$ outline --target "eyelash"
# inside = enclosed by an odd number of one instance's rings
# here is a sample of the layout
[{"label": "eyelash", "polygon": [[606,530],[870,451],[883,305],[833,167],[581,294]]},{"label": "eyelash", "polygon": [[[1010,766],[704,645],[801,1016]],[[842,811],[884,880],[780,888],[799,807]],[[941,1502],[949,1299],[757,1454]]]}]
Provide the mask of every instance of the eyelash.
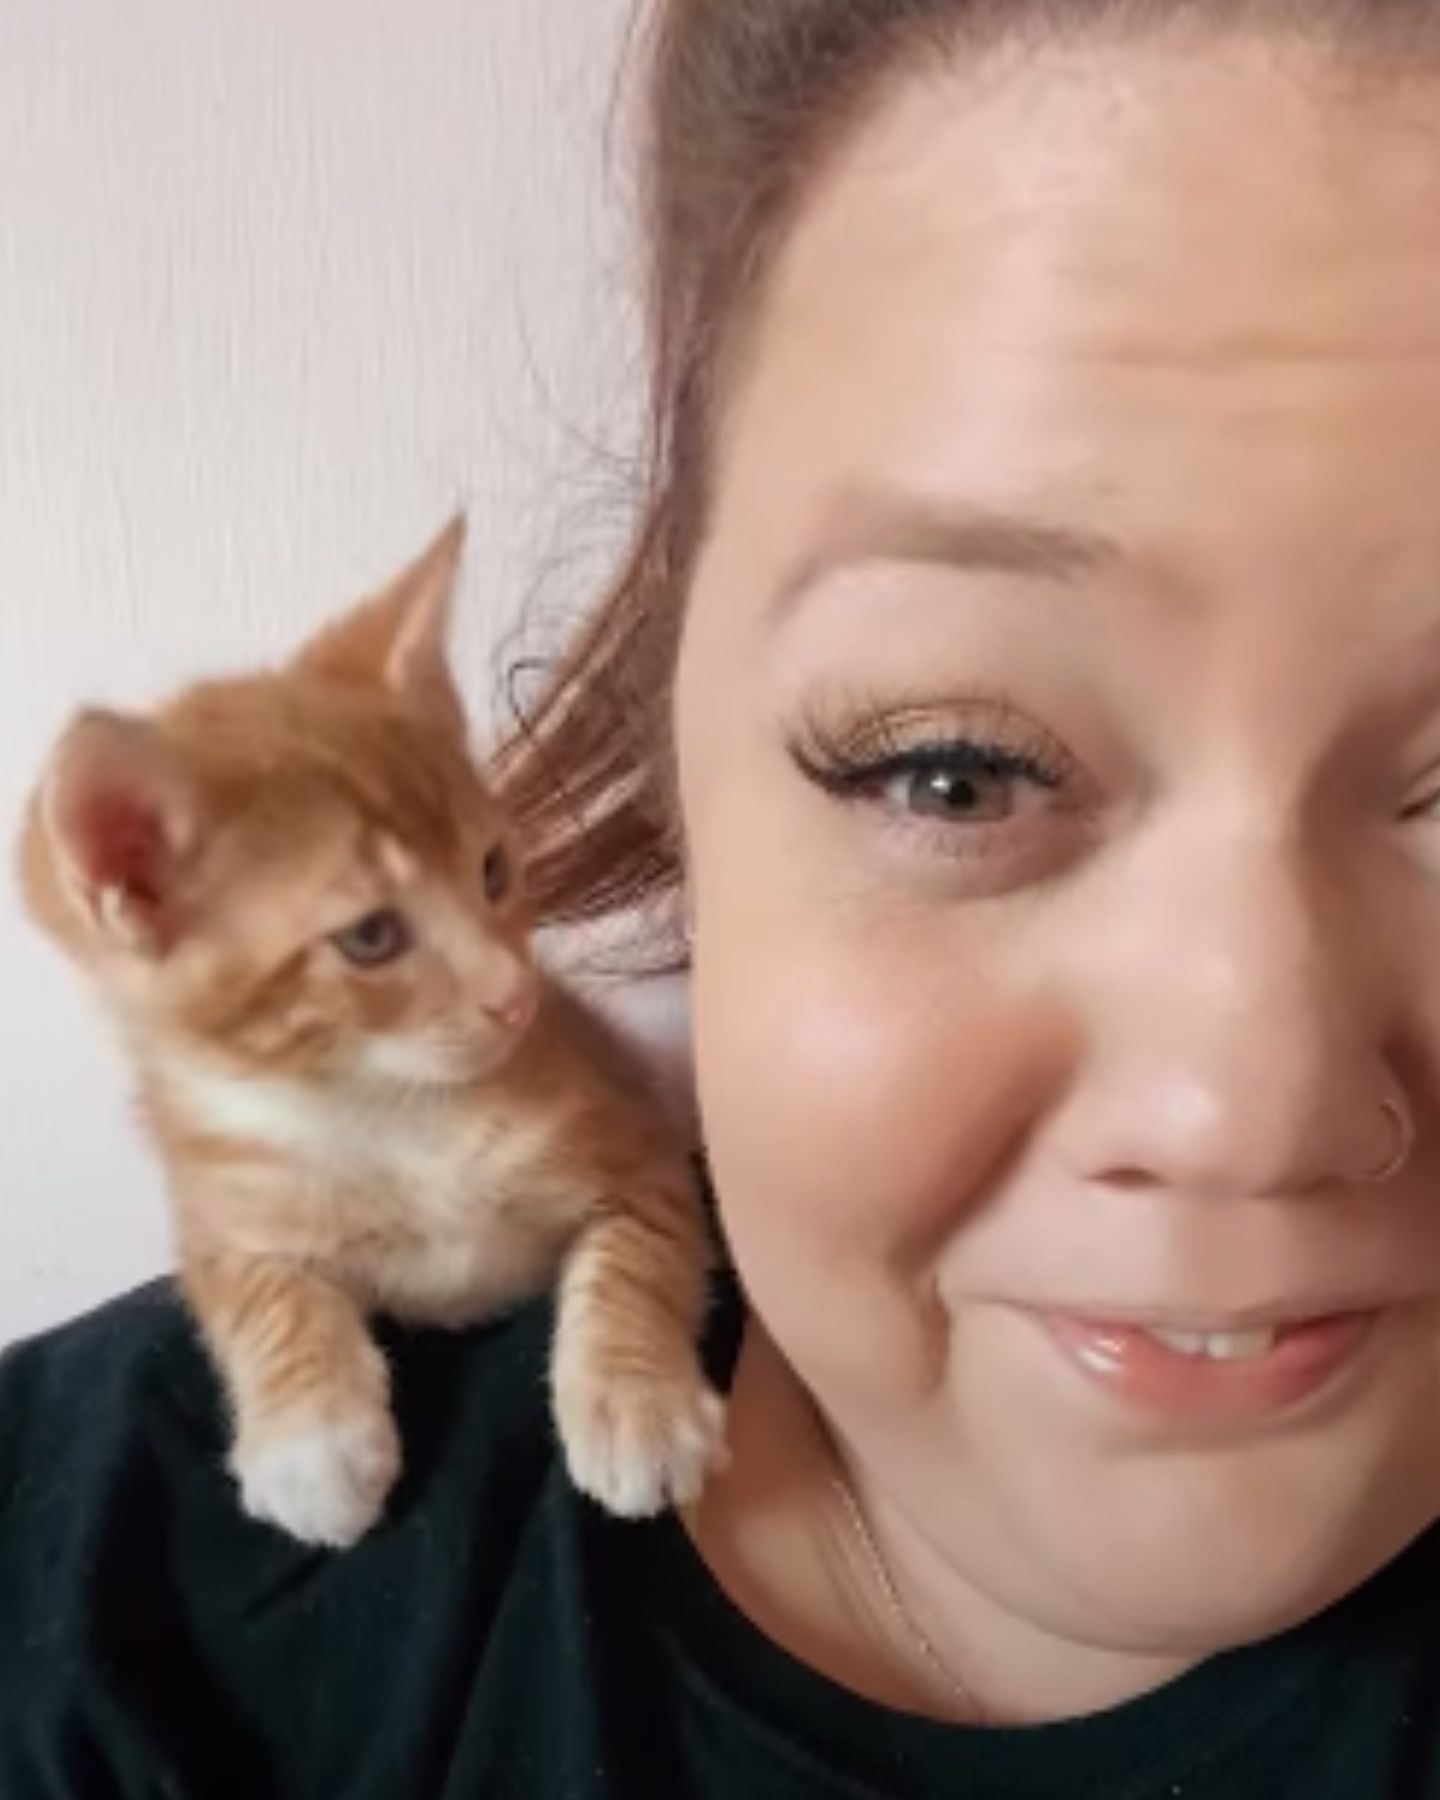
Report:
[{"label": "eyelash", "polygon": [[862,702],[808,719],[792,743],[791,754],[805,775],[841,798],[853,797],[897,776],[939,768],[958,774],[1025,781],[1043,790],[1059,790],[1073,767],[1064,751],[1004,701],[979,701],[964,707],[974,721],[970,730],[957,730],[932,708],[896,708]]}]

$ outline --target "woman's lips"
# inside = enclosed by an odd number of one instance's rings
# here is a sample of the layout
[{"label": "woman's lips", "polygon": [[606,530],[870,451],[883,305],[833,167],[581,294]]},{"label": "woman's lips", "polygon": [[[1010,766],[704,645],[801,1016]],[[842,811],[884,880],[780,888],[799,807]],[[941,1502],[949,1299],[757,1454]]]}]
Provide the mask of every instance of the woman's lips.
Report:
[{"label": "woman's lips", "polygon": [[1048,1313],[1037,1315],[1053,1341],[1070,1362],[1095,1383],[1123,1402],[1180,1420],[1225,1423],[1256,1420],[1295,1405],[1316,1393],[1358,1354],[1379,1315],[1372,1311],[1352,1311],[1274,1325],[1210,1331],[1157,1327]]}]

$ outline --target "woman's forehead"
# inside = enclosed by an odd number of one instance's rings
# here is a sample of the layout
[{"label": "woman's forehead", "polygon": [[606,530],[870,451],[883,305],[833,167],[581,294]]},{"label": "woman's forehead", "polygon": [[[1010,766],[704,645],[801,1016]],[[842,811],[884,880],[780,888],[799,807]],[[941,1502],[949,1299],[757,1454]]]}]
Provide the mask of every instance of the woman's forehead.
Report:
[{"label": "woman's forehead", "polygon": [[1243,488],[1282,532],[1347,513],[1380,543],[1431,514],[1429,469],[1440,468],[1440,124],[1440,75],[1342,80],[1320,49],[1235,36],[1197,57],[1171,38],[1050,52],[919,80],[894,95],[821,179],[779,257],[730,398],[720,442],[716,537],[733,513],[753,554],[805,557],[796,538],[852,526],[878,498],[1033,512],[1063,530],[1093,524],[1092,509],[1157,508],[1179,529],[1208,493]]},{"label": "woman's forehead", "polygon": [[1341,49],[1212,31],[1204,52],[1177,34],[965,62],[898,88],[841,151],[798,214],[764,309],[773,334],[795,309],[814,315],[817,299],[854,318],[888,293],[899,303],[938,303],[1018,349],[1034,342],[1168,355],[1273,345],[1287,354],[1368,348],[1440,350],[1440,314],[1430,282],[1440,271],[1440,61],[1386,78],[1349,76]]}]

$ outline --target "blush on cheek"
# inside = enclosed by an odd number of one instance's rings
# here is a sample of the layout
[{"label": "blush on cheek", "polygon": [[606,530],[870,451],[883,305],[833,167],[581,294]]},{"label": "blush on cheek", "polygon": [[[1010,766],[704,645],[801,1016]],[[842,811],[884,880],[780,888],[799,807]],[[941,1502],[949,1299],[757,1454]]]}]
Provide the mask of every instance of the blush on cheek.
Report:
[{"label": "blush on cheek", "polygon": [[815,1195],[822,1229],[865,1243],[872,1254],[902,1262],[956,1228],[1022,1144],[1057,1087],[1056,1033],[1032,1004],[1011,1003],[956,974],[917,993],[894,979],[827,961],[804,968],[779,961],[741,984],[702,967],[694,996],[697,1073],[711,1153],[743,1155],[749,1178],[785,1195]]},{"label": "blush on cheek", "polygon": [[731,1252],[757,1307],[781,1345],[808,1374],[875,1396],[921,1393],[941,1377],[950,1329],[937,1297],[942,1269],[964,1253],[966,1227],[994,1197],[1059,1087],[1061,1033],[1047,1013],[953,967],[944,979],[913,986],[898,978],[896,966],[867,968],[862,956],[782,958],[755,972],[752,939],[743,984],[702,956],[694,1008],[697,1072],[706,1139]]}]

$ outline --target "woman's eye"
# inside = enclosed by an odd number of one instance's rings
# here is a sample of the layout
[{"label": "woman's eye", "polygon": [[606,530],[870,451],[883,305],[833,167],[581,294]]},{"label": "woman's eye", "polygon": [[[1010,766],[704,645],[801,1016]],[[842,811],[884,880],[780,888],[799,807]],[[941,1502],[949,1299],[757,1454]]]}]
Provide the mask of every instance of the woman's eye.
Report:
[{"label": "woman's eye", "polygon": [[1021,776],[1019,771],[997,767],[983,768],[968,762],[934,760],[888,778],[883,791],[886,803],[916,816],[959,825],[999,824],[1014,815],[1021,800],[1016,787]]},{"label": "woman's eye", "polygon": [[1082,853],[1101,821],[1102,797],[1087,773],[1059,740],[1023,711],[989,698],[905,711],[849,702],[841,722],[821,717],[808,724],[790,744],[791,757],[802,776],[854,815],[865,834],[861,843],[922,868],[945,863],[963,869],[967,893],[997,893],[1053,875]]},{"label": "woman's eye", "polygon": [[512,861],[503,846],[495,846],[485,856],[482,866],[482,885],[486,898],[493,904],[500,904],[508,895],[512,885]]},{"label": "woman's eye", "polygon": [[404,914],[392,908],[374,910],[332,936],[330,940],[339,953],[355,966],[370,969],[393,963],[413,948],[413,935]]},{"label": "woman's eye", "polygon": [[796,748],[793,754],[803,774],[839,801],[876,803],[891,814],[963,832],[1003,826],[1032,811],[1037,803],[1050,803],[1064,783],[1064,772],[1031,752],[978,741],[958,740],[882,750],[872,755]]}]

